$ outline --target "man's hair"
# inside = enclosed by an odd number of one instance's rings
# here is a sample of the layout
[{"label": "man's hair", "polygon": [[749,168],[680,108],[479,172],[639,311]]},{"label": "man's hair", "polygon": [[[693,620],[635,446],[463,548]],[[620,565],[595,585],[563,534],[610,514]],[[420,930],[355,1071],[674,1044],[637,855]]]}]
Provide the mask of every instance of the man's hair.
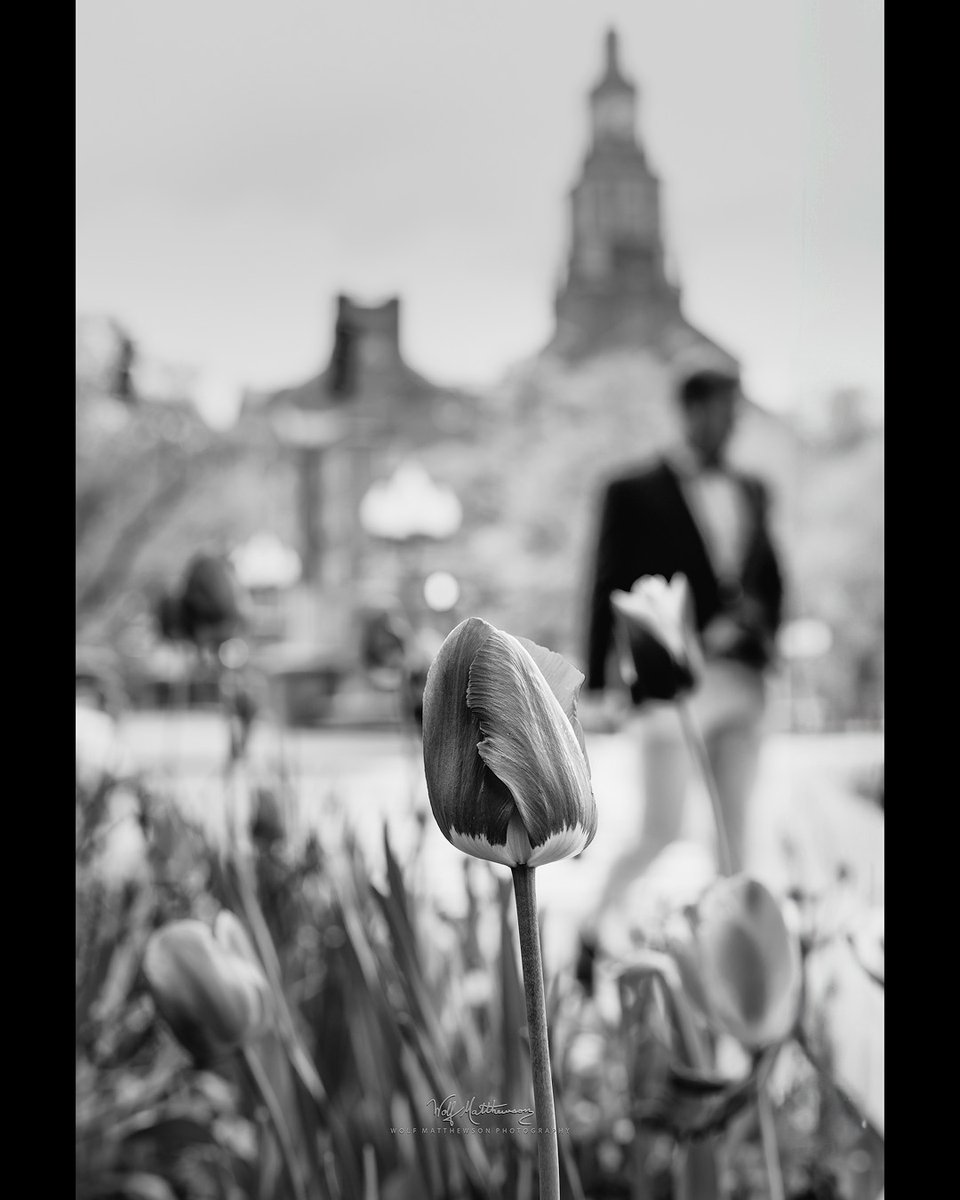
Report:
[{"label": "man's hair", "polygon": [[715,369],[702,369],[688,375],[680,382],[677,391],[677,399],[684,409],[714,398],[739,393],[740,381],[736,374]]}]

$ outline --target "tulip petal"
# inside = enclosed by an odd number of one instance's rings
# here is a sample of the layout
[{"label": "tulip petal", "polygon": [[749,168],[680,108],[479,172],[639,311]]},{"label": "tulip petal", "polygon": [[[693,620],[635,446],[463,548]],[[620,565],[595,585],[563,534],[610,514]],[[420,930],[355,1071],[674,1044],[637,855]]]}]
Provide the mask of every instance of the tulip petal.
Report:
[{"label": "tulip petal", "polygon": [[515,638],[529,653],[540,670],[571,724],[587,763],[588,772],[590,768],[582,727],[577,716],[577,699],[585,678],[583,674],[561,655],[523,637]]},{"label": "tulip petal", "polygon": [[596,829],[596,813],[587,764],[574,728],[536,662],[516,638],[491,627],[489,635],[479,646],[470,670],[465,702],[478,717],[483,738],[476,747],[480,757],[494,775],[506,785],[515,802],[533,851],[529,858],[520,860],[534,865],[579,852],[592,840]]},{"label": "tulip petal", "polygon": [[778,903],[760,882],[741,875],[718,882],[701,900],[697,936],[704,982],[716,1022],[748,1047],[758,1048],[775,1043],[789,1035],[798,1017],[802,978],[797,938],[789,931]]},{"label": "tulip petal", "polygon": [[478,618],[467,618],[446,638],[428,672],[423,698],[423,740],[425,775],[431,808],[442,832],[457,847],[478,857],[512,865],[505,852],[509,822],[517,807],[505,784],[487,769],[476,748],[483,735],[479,717],[467,704],[471,666],[481,646],[495,631],[493,626]]},{"label": "tulip petal", "polygon": [[694,617],[692,596],[686,576],[678,572],[668,584],[662,576],[644,576],[637,580],[629,592],[614,590],[610,597],[617,629],[623,632],[632,662],[627,664],[626,680],[630,683],[635,702],[650,699],[672,700],[694,688],[702,669],[702,660],[694,633]]},{"label": "tulip petal", "polygon": [[247,1018],[247,1008],[242,996],[224,986],[214,964],[219,960],[219,949],[209,928],[197,921],[181,921],[164,927],[151,937],[145,952],[144,971],[159,1010],[179,1040],[197,1057],[212,1057],[240,1041]]},{"label": "tulip petal", "polygon": [[223,908],[216,916],[213,926],[213,934],[216,941],[227,950],[254,965],[259,967],[259,960],[252,942],[245,928],[233,912]]},{"label": "tulip petal", "polygon": [[244,993],[247,1005],[249,1030],[251,1035],[259,1034],[266,1028],[272,1009],[272,995],[251,938],[238,918],[229,910],[223,909],[216,916],[213,929],[215,941],[230,954],[230,968]]},{"label": "tulip petal", "polygon": [[615,589],[611,595],[611,602],[616,610],[626,618],[643,626],[652,634],[660,639],[672,656],[682,662],[687,656],[682,631],[682,624],[686,610],[686,593],[682,583],[675,592],[659,577],[646,577],[628,593]]},{"label": "tulip petal", "polygon": [[212,1063],[248,1037],[257,1035],[264,1028],[269,1010],[269,987],[261,972],[250,963],[232,953],[217,941],[208,927],[197,920],[182,920],[165,925],[151,936],[144,955],[143,970],[158,1009],[178,1039],[199,1063]]}]

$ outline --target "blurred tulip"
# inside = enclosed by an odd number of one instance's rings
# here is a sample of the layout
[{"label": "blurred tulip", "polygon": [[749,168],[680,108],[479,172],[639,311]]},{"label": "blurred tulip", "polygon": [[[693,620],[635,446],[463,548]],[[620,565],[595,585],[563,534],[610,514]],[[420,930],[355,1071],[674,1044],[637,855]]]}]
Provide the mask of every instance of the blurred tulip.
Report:
[{"label": "blurred tulip", "polygon": [[710,1012],[710,1008],[702,977],[698,948],[692,921],[693,913],[689,907],[671,914],[664,924],[662,939],[664,947],[676,965],[683,992],[691,1002],[695,1011],[704,1015]]},{"label": "blurred tulip", "polygon": [[415,631],[407,644],[404,658],[401,688],[401,700],[405,714],[414,720],[421,729],[423,724],[423,696],[430,667],[439,652],[443,640],[441,636],[430,628]]},{"label": "blurred tulip", "polygon": [[361,661],[373,684],[386,690],[393,690],[402,680],[409,630],[406,622],[395,613],[386,608],[367,613],[363,619],[360,644]]},{"label": "blurred tulip", "polygon": [[286,822],[280,801],[275,791],[267,787],[257,787],[254,793],[254,807],[250,825],[250,833],[254,841],[266,846],[283,842],[286,836]]},{"label": "blurred tulip", "polygon": [[777,901],[763,884],[744,875],[737,875],[714,882],[697,905],[695,923],[696,959],[709,1013],[718,1029],[733,1036],[744,1046],[755,1051],[777,1043],[791,1035],[799,1016],[802,984],[801,956],[798,936],[789,929]]},{"label": "blurred tulip", "polygon": [[510,866],[535,867],[580,853],[593,839],[598,821],[582,733],[576,714],[576,698],[584,677],[558,654],[504,632],[478,618],[469,618],[456,627],[444,642],[428,673],[423,701],[423,746],[427,787],[433,813],[444,835],[458,848],[478,857]]},{"label": "blurred tulip", "polygon": [[721,1132],[756,1098],[758,1088],[764,1085],[778,1053],[776,1048],[751,1053],[745,1069],[733,1078],[718,1070],[699,1031],[685,973],[662,954],[649,953],[618,977],[625,1064],[633,1119],[640,1125],[666,1132],[683,1141]]},{"label": "blurred tulip", "polygon": [[220,913],[215,932],[198,920],[173,921],[154,932],[147,945],[142,968],[158,1010],[183,1046],[191,1053],[198,1067],[208,1067],[251,1038],[258,1036],[266,1027],[271,1001],[270,989],[242,928],[232,914]]},{"label": "blurred tulip", "polygon": [[621,645],[621,671],[632,692],[635,704],[650,699],[671,701],[694,689],[701,670],[701,657],[693,629],[692,600],[686,576],[676,573],[669,583],[661,576],[645,576],[635,582],[630,592],[615,590],[611,596],[616,628]]}]

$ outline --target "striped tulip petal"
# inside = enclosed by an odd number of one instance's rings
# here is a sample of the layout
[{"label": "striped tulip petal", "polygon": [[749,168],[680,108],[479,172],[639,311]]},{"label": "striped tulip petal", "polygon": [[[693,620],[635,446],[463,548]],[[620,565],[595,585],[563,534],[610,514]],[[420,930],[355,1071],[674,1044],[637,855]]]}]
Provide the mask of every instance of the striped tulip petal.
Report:
[{"label": "striped tulip petal", "polygon": [[431,808],[443,834],[467,852],[492,861],[507,863],[506,848],[508,826],[516,807],[505,785],[487,770],[476,749],[482,735],[479,718],[467,705],[470,668],[473,658],[493,627],[476,618],[469,618],[454,629],[442,645],[428,673],[423,702],[423,745],[425,772]]},{"label": "striped tulip petal", "polygon": [[557,654],[508,634],[475,617],[463,622],[449,635],[430,670],[424,694],[424,759],[431,806],[442,831],[454,845],[470,854],[507,865],[535,866],[579,853],[592,839],[596,829],[596,814],[582,732],[576,717],[576,696],[584,677]]}]

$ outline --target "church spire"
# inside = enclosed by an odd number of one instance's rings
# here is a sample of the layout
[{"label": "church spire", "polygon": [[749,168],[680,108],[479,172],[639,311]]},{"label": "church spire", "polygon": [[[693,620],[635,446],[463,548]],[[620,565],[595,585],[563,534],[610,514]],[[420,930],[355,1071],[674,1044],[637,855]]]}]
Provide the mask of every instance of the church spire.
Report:
[{"label": "church spire", "polygon": [[[567,271],[555,297],[556,331],[549,350],[571,361],[615,349],[646,350],[665,360],[681,345],[712,343],[686,322],[680,306],[680,291],[674,256],[667,263],[661,222],[660,183],[646,157],[635,128],[638,87],[622,72],[616,29],[606,31],[602,76],[588,94],[593,136],[579,178],[569,193],[571,222]],[[734,359],[720,351],[732,365]]]},{"label": "church spire", "polygon": [[611,27],[606,34],[606,59],[603,77],[590,93],[590,102],[594,144],[621,143],[635,143],[634,129],[636,88],[622,73],[619,63],[619,45],[617,31]]},{"label": "church spire", "polygon": [[612,84],[627,84],[619,68],[618,49],[618,36],[615,28],[609,27],[606,36],[606,68],[604,78],[600,86],[608,86]]}]

